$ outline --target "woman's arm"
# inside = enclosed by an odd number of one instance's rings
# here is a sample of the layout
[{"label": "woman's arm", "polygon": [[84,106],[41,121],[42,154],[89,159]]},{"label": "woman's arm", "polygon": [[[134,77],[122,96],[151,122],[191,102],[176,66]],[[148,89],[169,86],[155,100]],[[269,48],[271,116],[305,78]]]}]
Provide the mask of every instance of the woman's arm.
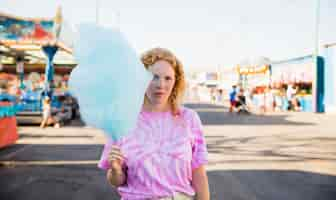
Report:
[{"label": "woman's arm", "polygon": [[210,195],[208,181],[207,175],[204,166],[201,166],[193,170],[192,175],[192,185],[196,193],[196,197],[195,200],[210,200]]}]

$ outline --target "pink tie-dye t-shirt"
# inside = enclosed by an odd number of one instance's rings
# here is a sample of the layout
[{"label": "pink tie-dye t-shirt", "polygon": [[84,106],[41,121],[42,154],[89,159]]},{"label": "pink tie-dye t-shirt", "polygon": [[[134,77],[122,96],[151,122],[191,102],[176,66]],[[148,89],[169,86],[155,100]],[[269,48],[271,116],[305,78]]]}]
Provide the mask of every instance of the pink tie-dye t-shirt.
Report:
[{"label": "pink tie-dye t-shirt", "polygon": [[108,159],[108,154],[112,145],[116,145],[120,147],[121,151],[125,157],[125,170],[127,174],[127,183],[117,188],[123,200],[154,199],[158,197],[167,197],[172,196],[177,192],[193,196],[195,193],[191,185],[192,175],[192,170],[207,163],[207,152],[205,140],[203,135],[201,122],[197,113],[190,109],[182,107],[179,116],[174,116],[169,112],[149,112],[143,111],[140,113],[136,127],[129,135],[116,142],[108,141],[105,145],[98,167],[107,170],[110,166]]}]

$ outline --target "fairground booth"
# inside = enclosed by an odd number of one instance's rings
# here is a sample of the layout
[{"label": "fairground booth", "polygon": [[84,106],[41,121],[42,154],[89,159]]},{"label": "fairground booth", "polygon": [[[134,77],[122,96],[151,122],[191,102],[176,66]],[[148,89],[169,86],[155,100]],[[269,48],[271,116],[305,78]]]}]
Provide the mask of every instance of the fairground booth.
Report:
[{"label": "fairground booth", "polygon": [[269,85],[270,76],[269,69],[269,65],[262,65],[258,66],[237,66],[237,71],[239,78],[239,85],[246,89],[256,89],[260,92],[264,92],[265,88]]},{"label": "fairground booth", "polygon": [[291,110],[307,112],[324,112],[325,78],[325,73],[324,58],[320,57],[315,58],[311,56],[300,57],[276,62],[271,62],[267,65],[253,66],[238,66],[237,69],[240,79],[240,83],[241,87],[250,92],[254,106],[276,111],[284,111]]},{"label": "fairground booth", "polygon": [[[5,140],[4,134],[11,134],[17,131],[13,131],[16,126],[16,119],[19,121],[40,122],[42,114],[42,102],[43,97],[48,96],[52,99],[52,104],[56,105],[58,102],[56,97],[67,92],[67,82],[71,71],[76,65],[72,52],[71,46],[62,39],[68,37],[66,32],[68,31],[64,25],[60,9],[58,9],[54,18],[26,18],[0,13],[0,83],[1,87],[0,98],[1,102],[0,107],[0,140]],[[9,124],[9,118],[14,119]]]},{"label": "fairground booth", "polygon": [[289,91],[293,91],[293,97],[297,102],[300,111],[313,112],[324,112],[324,95],[325,91],[324,74],[324,59],[321,57],[314,58],[314,57],[310,55],[308,56],[300,57],[277,62],[273,62],[270,69],[271,79],[271,87],[274,89],[280,91],[276,94],[276,98],[284,100],[283,103],[283,109],[286,109],[288,105]]},{"label": "fairground booth", "polygon": [[264,65],[259,65],[251,66],[253,65],[244,66],[238,65],[236,68],[236,74],[237,72],[239,78],[238,85],[239,89],[244,89],[244,93],[248,100],[252,100],[250,101],[251,106],[257,109],[260,108],[264,108],[272,106],[272,104],[270,105],[269,106],[267,102],[269,102],[267,98],[267,94],[269,90],[270,76],[270,66],[266,64],[262,64]]}]

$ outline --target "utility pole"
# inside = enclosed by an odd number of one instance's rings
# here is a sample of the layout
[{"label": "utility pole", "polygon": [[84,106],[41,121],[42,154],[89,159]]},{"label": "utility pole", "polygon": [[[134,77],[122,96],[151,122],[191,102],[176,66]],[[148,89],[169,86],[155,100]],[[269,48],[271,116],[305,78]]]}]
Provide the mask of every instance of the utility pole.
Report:
[{"label": "utility pole", "polygon": [[99,25],[99,1],[101,0],[96,0],[96,19],[95,20],[97,25]]},{"label": "utility pole", "polygon": [[312,86],[313,104],[313,111],[315,112],[319,112],[319,105],[317,104],[321,104],[320,99],[319,101],[318,81],[318,66],[319,46],[319,33],[320,13],[320,0],[316,0],[315,9],[315,23],[314,38],[314,42],[313,61],[313,82]]},{"label": "utility pole", "polygon": [[320,17],[320,0],[316,0],[316,9],[315,13],[316,11],[315,28],[315,46],[314,55],[317,56],[319,55],[319,33]]}]

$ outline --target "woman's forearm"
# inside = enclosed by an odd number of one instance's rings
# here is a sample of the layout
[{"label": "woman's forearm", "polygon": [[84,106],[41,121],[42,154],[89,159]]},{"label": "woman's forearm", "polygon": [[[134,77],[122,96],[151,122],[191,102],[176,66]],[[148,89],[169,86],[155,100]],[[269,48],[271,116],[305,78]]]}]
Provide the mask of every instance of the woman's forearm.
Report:
[{"label": "woman's forearm", "polygon": [[107,179],[111,185],[114,185],[112,186],[118,187],[122,185],[126,182],[126,175],[124,171],[122,170],[117,170],[109,169],[107,172]]},{"label": "woman's forearm", "polygon": [[210,194],[209,189],[208,180],[204,166],[202,166],[198,168],[193,170],[192,179],[192,185],[195,191],[196,195],[196,196],[195,200],[210,200]]}]

